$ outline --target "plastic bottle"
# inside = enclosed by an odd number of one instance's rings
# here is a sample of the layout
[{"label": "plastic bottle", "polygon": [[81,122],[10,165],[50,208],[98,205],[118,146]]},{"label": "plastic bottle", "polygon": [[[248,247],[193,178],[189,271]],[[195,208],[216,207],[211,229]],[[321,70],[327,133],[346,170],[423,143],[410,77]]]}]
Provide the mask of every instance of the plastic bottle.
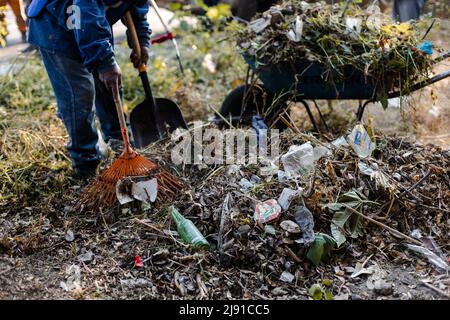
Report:
[{"label": "plastic bottle", "polygon": [[185,243],[192,244],[194,248],[203,248],[207,249],[210,246],[208,242],[194,224],[193,222],[183,216],[178,210],[178,209],[173,206],[170,206],[169,210],[174,221],[177,227],[177,230],[179,235]]}]

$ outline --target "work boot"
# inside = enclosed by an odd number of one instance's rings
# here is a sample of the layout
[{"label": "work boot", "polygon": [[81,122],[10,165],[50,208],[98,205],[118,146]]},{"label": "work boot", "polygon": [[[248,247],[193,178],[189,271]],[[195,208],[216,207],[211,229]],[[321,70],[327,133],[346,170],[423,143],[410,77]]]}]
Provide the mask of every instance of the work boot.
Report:
[{"label": "work boot", "polygon": [[73,170],[73,177],[78,180],[87,180],[96,176],[97,174],[97,167],[82,168],[78,168],[74,167]]},{"label": "work boot", "polygon": [[29,45],[24,49],[20,52],[25,53],[26,53],[34,51],[37,51],[38,49],[38,47],[34,45],[31,44]]}]

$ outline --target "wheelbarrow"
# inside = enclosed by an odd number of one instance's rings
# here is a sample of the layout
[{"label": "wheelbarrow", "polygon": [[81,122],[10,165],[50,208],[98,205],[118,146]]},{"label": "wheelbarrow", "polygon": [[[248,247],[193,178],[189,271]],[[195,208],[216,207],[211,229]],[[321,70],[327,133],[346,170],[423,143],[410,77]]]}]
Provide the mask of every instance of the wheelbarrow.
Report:
[{"label": "wheelbarrow", "polygon": [[[268,66],[257,66],[255,59],[245,54],[244,59],[249,66],[245,85],[238,87],[228,94],[223,103],[220,111],[220,115],[216,115],[214,122],[220,125],[230,120],[234,123],[245,122],[256,114],[260,114],[263,109],[270,109],[263,116],[269,124],[279,118],[279,115],[288,109],[287,101],[297,102],[302,104],[305,108],[316,132],[319,130],[310,107],[307,101],[312,100],[322,120],[326,124],[315,100],[359,100],[359,105],[356,116],[359,122],[362,118],[366,107],[369,103],[380,101],[378,94],[382,85],[389,87],[389,84],[381,83],[374,78],[365,76],[362,72],[349,65],[344,70],[344,80],[340,82],[327,81],[324,76],[325,70],[321,64],[304,60],[293,64],[280,64]],[[392,91],[387,94],[387,99],[397,98],[406,95],[442,80],[450,76],[450,70],[410,86],[407,91]],[[450,51],[432,61],[436,64],[450,57]],[[272,127],[284,128],[282,123],[272,123]]]}]

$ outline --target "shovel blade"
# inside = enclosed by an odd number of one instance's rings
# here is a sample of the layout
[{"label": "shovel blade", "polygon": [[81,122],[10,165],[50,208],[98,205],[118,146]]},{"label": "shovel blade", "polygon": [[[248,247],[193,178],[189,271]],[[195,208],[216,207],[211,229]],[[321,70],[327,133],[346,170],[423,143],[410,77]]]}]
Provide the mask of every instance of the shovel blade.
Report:
[{"label": "shovel blade", "polygon": [[[187,129],[187,125],[180,109],[176,103],[168,99],[160,98],[155,99],[156,105],[154,108],[151,101],[146,100],[133,109],[130,116],[130,121],[134,139],[134,143],[137,148],[143,148],[168,136],[168,134],[174,131],[178,128],[183,128]],[[158,132],[157,120],[161,124],[159,128],[163,128],[163,132]]]}]

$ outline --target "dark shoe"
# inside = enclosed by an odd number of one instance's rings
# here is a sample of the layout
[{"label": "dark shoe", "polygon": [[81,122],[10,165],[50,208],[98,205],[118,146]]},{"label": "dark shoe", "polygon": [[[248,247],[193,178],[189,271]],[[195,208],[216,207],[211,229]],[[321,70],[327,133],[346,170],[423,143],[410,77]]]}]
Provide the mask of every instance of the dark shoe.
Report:
[{"label": "dark shoe", "polygon": [[82,180],[86,180],[95,177],[97,173],[97,169],[96,167],[94,168],[85,168],[81,169],[79,168],[75,168],[73,169],[74,173],[73,176],[75,179]]},{"label": "dark shoe", "polygon": [[34,45],[31,45],[30,43],[30,45],[26,47],[26,48],[21,51],[22,53],[26,53],[34,51],[37,51],[38,49],[38,47]]}]

